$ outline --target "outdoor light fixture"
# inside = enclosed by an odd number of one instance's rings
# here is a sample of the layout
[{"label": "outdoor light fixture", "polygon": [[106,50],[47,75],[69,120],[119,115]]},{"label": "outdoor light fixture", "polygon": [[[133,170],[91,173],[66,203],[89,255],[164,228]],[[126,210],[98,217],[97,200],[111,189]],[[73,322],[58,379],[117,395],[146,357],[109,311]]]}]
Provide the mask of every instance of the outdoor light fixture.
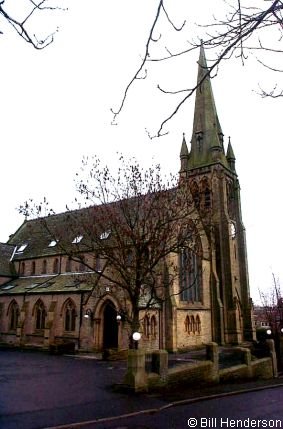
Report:
[{"label": "outdoor light fixture", "polygon": [[138,332],[134,332],[132,336],[132,337],[134,341],[134,348],[137,349],[138,349],[138,342],[141,338],[141,334]]},{"label": "outdoor light fixture", "polygon": [[139,341],[141,338],[141,334],[138,332],[134,332],[132,336],[134,341]]},{"label": "outdoor light fixture", "polygon": [[267,335],[271,335],[272,333],[271,329],[267,329],[266,332]]},{"label": "outdoor light fixture", "polygon": [[116,317],[117,322],[125,322],[126,318],[126,313],[125,311],[121,309],[121,310],[118,311]]},{"label": "outdoor light fixture", "polygon": [[91,309],[88,309],[85,311],[84,318],[88,319],[92,319],[92,314],[93,316]]},{"label": "outdoor light fixture", "polygon": [[283,335],[283,326],[280,330],[280,331]]}]

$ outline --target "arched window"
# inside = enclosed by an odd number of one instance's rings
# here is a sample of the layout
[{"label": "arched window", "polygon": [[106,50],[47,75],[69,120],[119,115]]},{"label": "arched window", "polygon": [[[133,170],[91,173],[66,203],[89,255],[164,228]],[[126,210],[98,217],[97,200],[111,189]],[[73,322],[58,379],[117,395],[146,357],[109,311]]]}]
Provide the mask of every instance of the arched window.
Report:
[{"label": "arched window", "polygon": [[102,270],[102,262],[101,258],[99,254],[96,254],[95,261],[95,269],[97,272],[101,272]]},{"label": "arched window", "polygon": [[151,336],[154,340],[156,338],[157,332],[157,324],[156,317],[153,315],[151,318],[150,326],[151,328]]},{"label": "arched window", "polygon": [[46,274],[47,272],[47,260],[44,259],[42,263],[42,274]]},{"label": "arched window", "polygon": [[60,259],[56,258],[55,259],[53,262],[53,273],[55,274],[59,272],[59,260]]},{"label": "arched window", "polygon": [[196,326],[194,316],[191,316],[190,320],[191,326],[191,332],[195,333],[196,329]]},{"label": "arched window", "polygon": [[201,332],[201,324],[199,315],[197,315],[196,318],[196,331],[199,335]]},{"label": "arched window", "polygon": [[200,207],[200,194],[198,185],[196,181],[193,181],[191,184],[191,191],[194,202],[197,209]]},{"label": "arched window", "polygon": [[79,271],[81,272],[86,271],[85,258],[83,255],[80,259],[81,259],[80,262],[79,267]]},{"label": "arched window", "polygon": [[210,208],[211,206],[211,192],[208,180],[206,179],[208,178],[204,178],[201,183],[202,201],[202,208],[206,210]]},{"label": "arched window", "polygon": [[191,327],[190,318],[187,314],[185,321],[185,332],[187,332],[189,334],[191,331]]},{"label": "arched window", "polygon": [[75,305],[72,300],[68,300],[65,306],[64,317],[64,330],[67,331],[75,331],[76,327],[76,309]]},{"label": "arched window", "polygon": [[144,334],[145,338],[149,338],[150,334],[150,320],[147,314],[144,318],[143,324],[144,326]]},{"label": "arched window", "polygon": [[35,275],[36,265],[35,261],[32,261],[31,271],[31,275]]},{"label": "arched window", "polygon": [[23,276],[25,273],[25,262],[22,262],[20,268],[21,266],[20,270],[20,274]]},{"label": "arched window", "polygon": [[42,301],[40,300],[36,302],[34,314],[35,314],[35,326],[36,330],[42,330],[45,328],[46,310],[44,305]]},{"label": "arched window", "polygon": [[13,300],[10,305],[9,308],[8,312],[9,322],[9,330],[16,330],[16,329],[18,325],[19,316],[20,312],[18,304]]},{"label": "arched window", "polygon": [[204,207],[205,209],[209,209],[211,205],[211,195],[210,190],[207,186],[204,191]]},{"label": "arched window", "polygon": [[180,289],[180,297],[181,301],[186,301],[197,302],[201,301],[201,289],[202,279],[201,262],[201,258],[195,251],[188,247],[180,249],[179,256],[179,271],[180,275],[179,279]]},{"label": "arched window", "polygon": [[66,269],[65,267],[66,272],[72,272],[72,261],[70,257],[69,256],[66,260]]}]

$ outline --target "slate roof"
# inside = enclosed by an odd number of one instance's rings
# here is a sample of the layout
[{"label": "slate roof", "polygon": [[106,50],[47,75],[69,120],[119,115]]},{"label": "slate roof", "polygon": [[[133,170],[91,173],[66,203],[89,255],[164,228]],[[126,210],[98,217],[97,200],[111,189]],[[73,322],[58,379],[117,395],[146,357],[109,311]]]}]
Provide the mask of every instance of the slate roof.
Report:
[{"label": "slate roof", "polygon": [[15,274],[13,270],[13,267],[10,261],[14,252],[15,248],[15,246],[14,245],[4,244],[5,243],[0,243],[0,276],[5,277],[13,277]]},{"label": "slate roof", "polygon": [[[65,212],[31,220],[26,220],[9,240],[8,244],[18,246],[12,260],[20,260],[59,255],[75,252],[81,252],[94,251],[97,246],[93,239],[95,231],[98,237],[106,233],[109,229],[107,223],[108,209],[112,217],[121,215],[122,218],[120,204],[126,201],[135,213],[135,202],[140,200],[134,197],[128,199],[114,202],[107,204],[96,205],[72,211]],[[72,243],[73,239],[81,235],[83,236],[82,241],[77,245]],[[175,195],[176,189],[173,188],[161,193]],[[58,238],[58,244],[52,247],[49,245],[54,238]],[[149,198],[155,193],[143,195],[143,198]],[[111,243],[112,234],[107,240],[107,246]],[[20,252],[20,246],[26,245],[24,250]],[[138,210],[142,211],[142,205],[138,204]]]},{"label": "slate roof", "polygon": [[69,293],[71,292],[76,293],[86,291],[86,292],[91,290],[97,278],[96,274],[92,273],[79,273],[71,274],[66,274],[22,277],[15,279],[1,286],[0,287],[0,295],[31,294],[58,293],[64,292]]},{"label": "slate roof", "polygon": [[[67,212],[49,216],[45,218],[39,218],[31,220],[26,220],[20,227],[13,236],[11,236],[8,242],[11,245],[17,246],[17,249],[13,257],[13,260],[21,260],[56,255],[67,253],[58,245],[50,247],[50,244],[54,239],[58,230],[64,233],[64,241],[69,243],[71,245],[74,238],[80,234],[80,223],[87,219],[90,220],[89,213],[90,209],[79,209],[81,210]],[[20,246],[27,245],[23,251],[19,251]],[[84,250],[81,242],[80,244],[81,250]]]}]

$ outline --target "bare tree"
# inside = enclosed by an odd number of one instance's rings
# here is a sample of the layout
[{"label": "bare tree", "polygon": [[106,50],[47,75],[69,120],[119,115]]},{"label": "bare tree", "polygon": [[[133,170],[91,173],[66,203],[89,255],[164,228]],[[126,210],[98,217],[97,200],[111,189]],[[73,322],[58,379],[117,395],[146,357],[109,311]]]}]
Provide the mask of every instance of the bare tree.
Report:
[{"label": "bare tree", "polygon": [[[266,0],[258,1],[258,6],[249,0],[236,0],[228,2],[223,0],[223,18],[214,17],[212,22],[199,26],[202,33],[202,39],[197,36],[192,40],[186,40],[175,53],[169,46],[162,44],[162,35],[158,31],[160,20],[165,18],[167,24],[177,32],[186,32],[186,19],[178,27],[171,18],[169,1],[159,0],[145,42],[145,47],[141,62],[133,76],[129,81],[122,96],[120,105],[116,109],[112,109],[113,117],[113,123],[115,123],[125,104],[129,91],[137,79],[145,79],[147,75],[147,68],[151,62],[171,61],[181,56],[188,55],[194,50],[202,45],[209,53],[210,59],[206,74],[203,80],[208,76],[213,77],[217,75],[219,66],[223,61],[238,58],[244,65],[251,54],[257,60],[259,64],[274,72],[282,73],[283,68],[277,66],[278,58],[283,52],[281,44],[283,33],[283,4],[281,0]],[[202,80],[189,88],[181,88],[176,91],[165,90],[158,85],[158,89],[164,93],[180,95],[171,113],[161,123],[153,137],[159,137],[167,133],[165,127],[168,123],[202,83]],[[283,92],[275,83],[270,90],[259,89],[261,97],[283,97]],[[160,56],[154,56],[157,44],[160,48]]]},{"label": "bare tree", "polygon": [[273,283],[271,288],[267,292],[259,291],[260,296],[262,304],[262,308],[267,322],[272,329],[273,333],[277,332],[283,325],[283,306],[281,290],[280,284],[273,273],[272,275]]},{"label": "bare tree", "polygon": [[[43,15],[47,15],[51,12],[54,12],[60,10],[66,10],[53,4],[52,0],[21,0],[16,2],[16,6],[11,0],[0,0],[0,15],[4,21],[11,25],[18,35],[24,40],[35,48],[41,50],[53,42],[54,36],[58,29],[58,28],[44,36],[39,38],[37,34],[34,33],[34,28],[39,26],[35,25],[38,19]],[[4,31],[0,29],[0,34],[4,34]]]},{"label": "bare tree", "polygon": [[[141,310],[156,308],[173,294],[180,294],[182,290],[173,286],[174,280],[179,273],[178,266],[178,255],[182,253],[187,272],[191,273],[191,283],[185,287],[192,287],[199,279],[194,275],[197,261],[202,260],[197,230],[200,226],[200,219],[196,216],[189,187],[188,181],[180,182],[174,176],[163,180],[159,165],[143,170],[135,160],[126,161],[121,155],[117,175],[111,173],[108,167],[102,166],[97,158],[84,160],[81,173],[77,177],[77,186],[80,196],[79,210],[68,210],[63,214],[46,216],[40,219],[41,226],[57,242],[57,246],[63,254],[84,265],[87,271],[84,280],[92,282],[92,290],[87,299],[91,297],[102,298],[105,294],[105,284],[110,284],[122,304],[121,315],[127,324],[130,338],[135,330],[139,330]],[[32,214],[30,201],[21,208],[21,212]],[[42,207],[47,207],[45,202],[36,206],[35,215],[42,214]]]}]

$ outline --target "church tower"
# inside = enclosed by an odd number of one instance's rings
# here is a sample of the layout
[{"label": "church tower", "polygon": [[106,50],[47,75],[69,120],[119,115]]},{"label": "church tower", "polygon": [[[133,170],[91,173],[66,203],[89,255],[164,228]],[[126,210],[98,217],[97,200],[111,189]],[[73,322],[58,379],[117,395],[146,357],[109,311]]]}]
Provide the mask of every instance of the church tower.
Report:
[{"label": "church tower", "polygon": [[249,288],[245,234],[245,230],[242,220],[240,198],[240,188],[235,166],[235,157],[230,139],[230,137],[226,153],[224,147],[224,137],[218,117],[205,55],[204,48],[201,46],[198,64],[198,87],[196,93],[193,128],[190,151],[189,152],[184,135],[182,143],[180,157],[181,163],[180,178],[189,182],[195,205],[205,229],[210,245],[210,263],[211,267],[210,282],[211,304],[211,315],[212,339],[220,344],[229,343],[239,344],[244,341],[253,339],[252,310]]}]

